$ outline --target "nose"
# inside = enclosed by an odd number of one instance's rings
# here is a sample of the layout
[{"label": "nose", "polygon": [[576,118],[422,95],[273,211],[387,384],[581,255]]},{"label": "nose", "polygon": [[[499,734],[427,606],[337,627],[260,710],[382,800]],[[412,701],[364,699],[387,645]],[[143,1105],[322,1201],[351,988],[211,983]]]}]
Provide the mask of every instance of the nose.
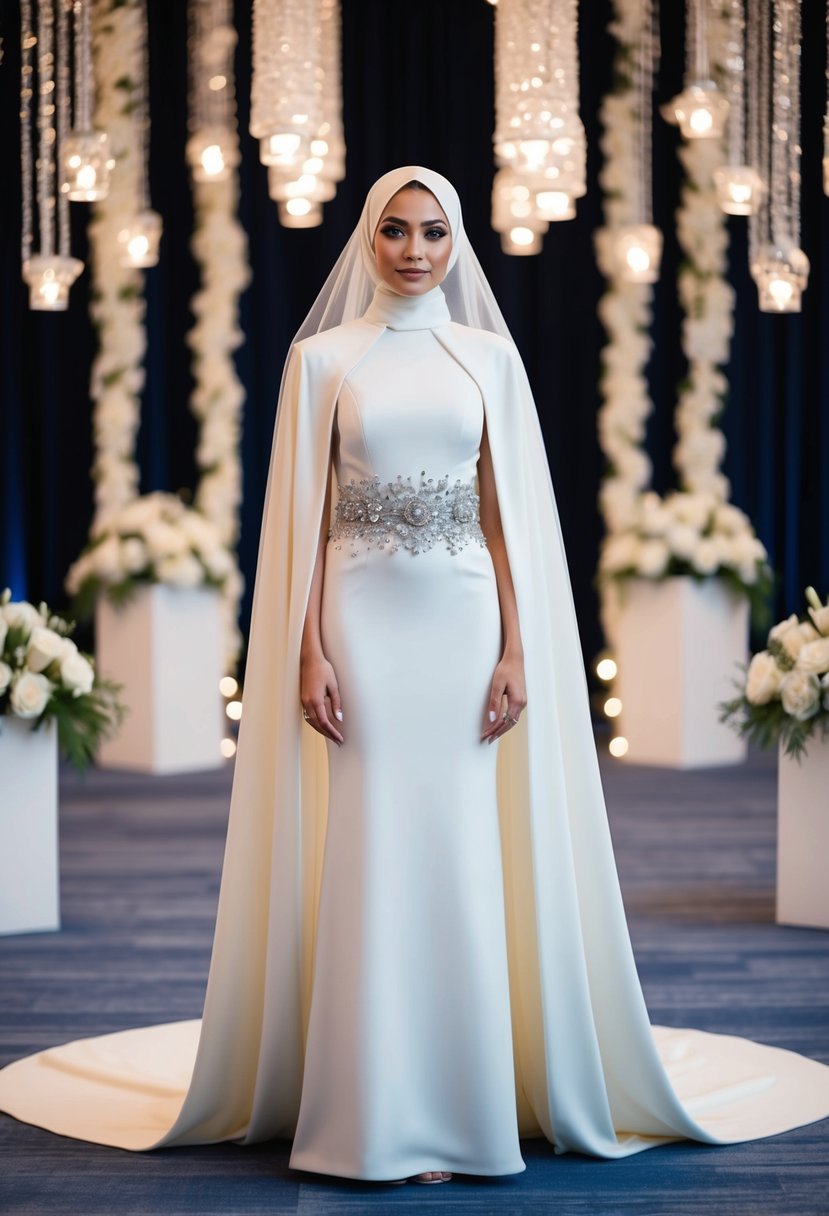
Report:
[{"label": "nose", "polygon": [[416,262],[422,259],[423,255],[421,251],[422,234],[418,232],[413,232],[408,235],[403,256],[408,260]]}]

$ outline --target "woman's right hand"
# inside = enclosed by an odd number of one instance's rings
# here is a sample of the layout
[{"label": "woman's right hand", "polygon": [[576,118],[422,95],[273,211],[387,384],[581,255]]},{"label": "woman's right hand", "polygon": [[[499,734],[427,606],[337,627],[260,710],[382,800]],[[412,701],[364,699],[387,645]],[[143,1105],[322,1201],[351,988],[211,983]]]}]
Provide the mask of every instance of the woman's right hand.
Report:
[{"label": "woman's right hand", "polygon": [[332,664],[321,654],[300,658],[300,692],[302,705],[307,715],[306,722],[321,734],[340,745],[344,742],[343,736],[331,719],[326,704],[326,694],[330,697],[331,714],[341,717],[342,711],[337,680]]}]

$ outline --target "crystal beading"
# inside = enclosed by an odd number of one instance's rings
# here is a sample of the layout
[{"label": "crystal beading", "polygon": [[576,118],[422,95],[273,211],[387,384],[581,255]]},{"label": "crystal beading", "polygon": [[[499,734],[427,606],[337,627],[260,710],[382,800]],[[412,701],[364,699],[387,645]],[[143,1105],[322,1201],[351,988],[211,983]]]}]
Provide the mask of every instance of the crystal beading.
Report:
[{"label": "crystal beading", "polygon": [[[411,476],[404,479],[399,473],[394,481],[381,484],[378,476],[338,485],[339,497],[336,506],[334,522],[328,533],[328,541],[338,541],[345,538],[366,540],[368,549],[375,543],[377,548],[396,551],[402,546],[415,554],[431,549],[438,541],[444,540],[451,554],[457,554],[469,542],[476,541],[483,547],[487,542],[479,521],[479,500],[472,481],[465,483],[458,479],[450,486],[448,474],[436,481],[421,470],[419,486],[414,487]],[[352,543],[351,556],[355,556],[362,550]]]}]

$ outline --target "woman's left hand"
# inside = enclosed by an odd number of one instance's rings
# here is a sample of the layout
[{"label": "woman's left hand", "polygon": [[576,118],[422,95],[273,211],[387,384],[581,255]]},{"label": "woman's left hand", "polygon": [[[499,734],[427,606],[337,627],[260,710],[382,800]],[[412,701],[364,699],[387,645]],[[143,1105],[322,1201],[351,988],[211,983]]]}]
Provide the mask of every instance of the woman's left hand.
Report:
[{"label": "woman's left hand", "polygon": [[[516,724],[510,718],[518,720],[527,703],[527,699],[524,675],[523,654],[505,651],[493,674],[490,699],[487,708],[487,721],[481,736],[481,741],[487,740],[489,744]],[[507,698],[506,718],[501,704],[505,694]]]}]

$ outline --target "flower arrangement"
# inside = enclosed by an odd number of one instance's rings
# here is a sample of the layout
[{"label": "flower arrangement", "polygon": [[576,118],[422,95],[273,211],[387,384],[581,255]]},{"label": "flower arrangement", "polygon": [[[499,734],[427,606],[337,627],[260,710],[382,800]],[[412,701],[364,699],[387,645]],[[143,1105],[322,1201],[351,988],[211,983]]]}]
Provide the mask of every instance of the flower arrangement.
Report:
[{"label": "flower arrangement", "polygon": [[10,589],[6,588],[0,597],[0,723],[5,715],[32,721],[32,729],[37,729],[47,720],[56,719],[60,751],[82,772],[92,759],[102,739],[114,733],[126,710],[118,699],[119,686],[97,675],[92,657],[80,651],[70,636],[75,624],[50,611],[43,601],[37,609],[28,601],[12,601]]},{"label": "flower arrangement", "polygon": [[773,579],[765,547],[755,534],[749,519],[738,507],[721,501],[714,493],[677,491],[662,498],[654,492],[647,492],[639,497],[632,520],[626,528],[612,533],[606,540],[601,553],[599,572],[600,580],[619,579],[635,576],[657,579],[678,574],[700,578],[716,575],[730,582],[736,590],[746,593],[757,619],[761,619],[766,609]]},{"label": "flower arrangement", "polygon": [[793,614],[770,630],[766,649],[754,655],[747,668],[744,681],[735,682],[741,694],[733,700],[721,703],[721,721],[728,721],[742,734],[762,748],[782,743],[786,754],[799,760],[810,737],[829,738],[829,599],[823,605],[814,588],[806,589],[808,612],[801,617]]},{"label": "flower arrangement", "polygon": [[105,592],[113,603],[125,603],[142,584],[161,583],[171,586],[189,588],[205,585],[222,589],[228,580],[241,579],[233,556],[225,546],[216,525],[171,493],[155,492],[133,500],[109,517],[68,571],[65,587],[73,597],[72,611],[81,620],[91,615],[96,597]]},{"label": "flower arrangement", "polygon": [[[766,552],[746,515],[729,501],[731,486],[721,469],[727,443],[719,424],[729,387],[725,373],[733,330],[735,293],[727,280],[728,228],[716,194],[712,171],[725,157],[721,139],[690,140],[678,148],[684,175],[676,221],[677,240],[683,252],[677,287],[683,314],[681,343],[688,373],[679,386],[674,419],[677,437],[672,456],[680,488],[662,498],[649,487],[653,467],[644,446],[648,418],[653,409],[644,372],[650,355],[653,289],[649,284],[625,282],[618,274],[613,256],[614,235],[620,226],[634,221],[638,172],[635,73],[639,45],[651,35],[646,12],[636,0],[614,0],[610,31],[617,41],[613,87],[601,105],[603,166],[600,172],[605,224],[595,235],[598,265],[608,283],[597,310],[609,338],[603,350],[600,385],[603,401],[598,420],[599,440],[608,465],[598,496],[606,527],[598,568],[602,624],[612,646],[621,604],[619,592],[623,580],[633,575],[657,580],[674,575],[722,578],[748,597],[755,622],[763,623],[772,580]],[[722,77],[728,53],[728,13],[711,10],[707,22],[712,74]]]}]

